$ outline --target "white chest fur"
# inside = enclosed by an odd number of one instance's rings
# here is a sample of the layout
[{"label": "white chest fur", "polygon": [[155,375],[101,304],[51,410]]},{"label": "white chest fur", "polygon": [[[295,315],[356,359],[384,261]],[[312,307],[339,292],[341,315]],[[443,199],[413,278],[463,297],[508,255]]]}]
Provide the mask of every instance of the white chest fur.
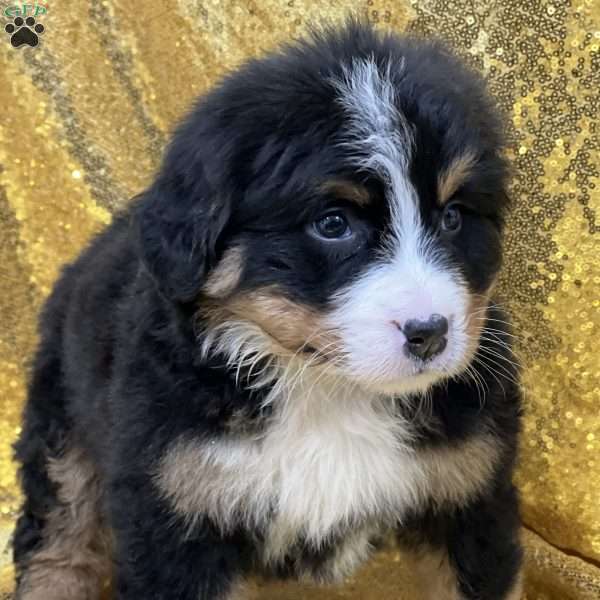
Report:
[{"label": "white chest fur", "polygon": [[276,562],[299,537],[317,548],[342,526],[371,521],[401,520],[406,511],[426,501],[461,503],[482,485],[491,473],[498,449],[495,440],[490,435],[483,435],[451,448],[421,451],[411,449],[411,424],[393,413],[389,400],[369,396],[355,388],[341,388],[331,381],[301,383],[273,400],[274,416],[267,430],[259,437],[244,435],[204,439],[178,439],[163,458],[157,476],[157,485],[169,499],[177,512],[192,520],[206,514],[225,530],[242,523],[252,527],[266,527],[265,561]]}]

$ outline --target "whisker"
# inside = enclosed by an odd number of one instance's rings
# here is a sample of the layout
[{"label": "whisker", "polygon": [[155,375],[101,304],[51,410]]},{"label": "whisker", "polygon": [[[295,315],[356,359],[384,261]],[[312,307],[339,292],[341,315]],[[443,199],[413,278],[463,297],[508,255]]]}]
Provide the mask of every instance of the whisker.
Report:
[{"label": "whisker", "polygon": [[474,357],[473,362],[480,365],[488,371],[494,378],[503,390],[503,394],[506,398],[506,390],[502,382],[498,377],[497,372],[489,367],[484,361],[477,357]]},{"label": "whisker", "polygon": [[494,356],[503,361],[516,368],[519,368],[519,363],[513,361],[496,351],[488,347],[484,346],[480,346],[480,350],[490,355]]},{"label": "whisker", "polygon": [[469,369],[473,380],[481,386],[481,391],[482,393],[479,397],[481,410],[484,406],[486,397],[490,390],[486,380],[472,365],[469,365]]},{"label": "whisker", "polygon": [[[513,374],[504,367],[490,359],[490,363],[485,362],[483,359],[484,357],[480,357],[480,364],[484,365],[489,368],[493,368],[495,373],[503,379],[517,386],[521,385],[518,380],[514,378]],[[493,367],[490,366],[493,365]],[[486,358],[490,357],[485,357]]]},{"label": "whisker", "polygon": [[478,394],[478,398],[480,407],[484,407],[484,399],[482,396],[482,391],[479,382],[475,376],[475,372],[471,366],[469,365],[465,371],[460,375],[459,379],[463,381],[468,384],[471,380],[474,383]]},{"label": "whisker", "polygon": [[[497,338],[487,336],[484,331],[484,334],[480,335],[480,340],[483,342],[489,342],[493,346],[498,346],[498,348],[502,348],[508,352],[512,356],[516,359],[519,359],[515,351],[510,344],[504,341]],[[482,342],[481,346],[487,348],[486,344]]]},{"label": "whisker", "polygon": [[474,317],[479,320],[483,320],[489,322],[500,323],[510,327],[512,327],[512,324],[508,321],[487,317]]},{"label": "whisker", "polygon": [[519,340],[523,339],[523,337],[517,334],[515,334],[488,326],[484,326],[484,330],[493,333],[512,338]]}]

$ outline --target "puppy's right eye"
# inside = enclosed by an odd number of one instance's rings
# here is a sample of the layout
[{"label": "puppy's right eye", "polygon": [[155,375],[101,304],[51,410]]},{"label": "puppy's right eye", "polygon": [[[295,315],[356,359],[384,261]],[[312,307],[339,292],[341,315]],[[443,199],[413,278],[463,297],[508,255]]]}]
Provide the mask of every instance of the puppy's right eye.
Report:
[{"label": "puppy's right eye", "polygon": [[332,240],[347,239],[352,236],[352,230],[346,216],[340,211],[335,211],[322,216],[313,223],[313,231],[317,236],[326,240]]}]

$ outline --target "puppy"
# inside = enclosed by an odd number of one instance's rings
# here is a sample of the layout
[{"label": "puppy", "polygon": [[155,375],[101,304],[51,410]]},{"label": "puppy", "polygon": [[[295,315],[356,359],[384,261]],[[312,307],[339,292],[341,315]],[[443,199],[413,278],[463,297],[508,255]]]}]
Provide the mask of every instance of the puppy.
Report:
[{"label": "puppy", "polygon": [[480,79],[437,44],[377,33],[365,25],[350,23],[339,30],[326,29],[264,58],[248,62],[200,100],[176,133],[153,185],[114,221],[62,275],[44,308],[21,437],[16,446],[25,501],[13,541],[19,600],[96,600],[110,575],[118,600],[231,600],[249,574],[306,577],[323,582],[340,580],[368,557],[376,541],[392,530],[419,560],[423,597],[432,600],[515,600],[519,597],[521,555],[517,496],[511,480],[517,445],[520,400],[506,319],[490,299],[501,261],[502,233],[507,207],[507,166],[502,157],[501,123]]}]

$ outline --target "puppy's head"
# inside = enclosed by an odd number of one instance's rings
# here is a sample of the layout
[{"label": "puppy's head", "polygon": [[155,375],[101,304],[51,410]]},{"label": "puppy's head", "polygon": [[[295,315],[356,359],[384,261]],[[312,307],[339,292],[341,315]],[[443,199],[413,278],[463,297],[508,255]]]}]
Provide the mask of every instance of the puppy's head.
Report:
[{"label": "puppy's head", "polygon": [[310,39],[242,67],[202,100],[176,133],[158,178],[141,206],[141,241],[144,260],[164,294],[175,302],[195,303],[205,323],[207,339],[241,361],[246,355],[306,361],[375,391],[398,394],[423,391],[440,379],[455,376],[466,368],[476,347],[488,297],[501,261],[501,232],[507,203],[505,164],[501,156],[499,123],[481,80],[436,44],[377,34],[367,27],[353,23],[341,30],[314,34]]}]

